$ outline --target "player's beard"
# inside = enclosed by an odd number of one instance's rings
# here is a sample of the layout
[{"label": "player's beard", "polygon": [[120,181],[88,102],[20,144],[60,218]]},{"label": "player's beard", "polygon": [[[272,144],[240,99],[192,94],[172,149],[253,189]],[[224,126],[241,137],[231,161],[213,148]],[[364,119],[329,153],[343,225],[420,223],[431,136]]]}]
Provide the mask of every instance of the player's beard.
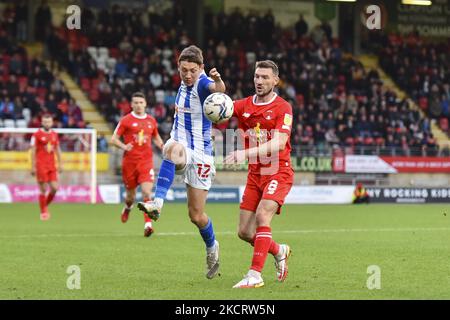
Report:
[{"label": "player's beard", "polygon": [[268,96],[273,92],[273,88],[271,88],[266,91],[260,94],[259,95],[257,90],[256,92],[256,95],[260,98],[264,98]]}]

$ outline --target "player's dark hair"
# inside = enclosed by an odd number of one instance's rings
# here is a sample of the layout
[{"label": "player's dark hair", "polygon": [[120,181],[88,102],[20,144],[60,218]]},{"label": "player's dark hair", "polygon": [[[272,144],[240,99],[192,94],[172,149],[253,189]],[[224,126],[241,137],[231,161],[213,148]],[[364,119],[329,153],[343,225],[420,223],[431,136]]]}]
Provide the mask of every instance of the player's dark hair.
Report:
[{"label": "player's dark hair", "polygon": [[132,94],[131,99],[135,98],[135,97],[139,98],[143,98],[145,100],[146,98],[144,94],[145,93],[140,92],[136,92]]},{"label": "player's dark hair", "polygon": [[53,120],[53,115],[49,113],[44,113],[41,115],[41,119],[48,118],[52,118]]},{"label": "player's dark hair", "polygon": [[194,45],[189,46],[184,49],[183,49],[178,59],[178,63],[181,63],[181,61],[184,61],[196,63],[196,64],[201,65],[203,64],[203,59],[202,50],[196,46]]},{"label": "player's dark hair", "polygon": [[262,61],[257,61],[256,64],[255,69],[258,68],[268,68],[272,69],[274,75],[277,76],[279,75],[279,70],[277,64],[271,60],[264,60]]}]

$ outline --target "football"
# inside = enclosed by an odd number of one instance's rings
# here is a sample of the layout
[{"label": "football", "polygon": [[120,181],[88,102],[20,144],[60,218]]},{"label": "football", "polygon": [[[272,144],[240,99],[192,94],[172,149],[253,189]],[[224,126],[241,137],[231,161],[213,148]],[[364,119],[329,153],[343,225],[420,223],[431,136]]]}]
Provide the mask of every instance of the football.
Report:
[{"label": "football", "polygon": [[217,92],[208,96],[205,100],[203,106],[203,110],[206,117],[212,122],[217,124],[225,121],[231,118],[233,114],[234,109],[234,105],[232,99],[227,95],[223,93]]}]

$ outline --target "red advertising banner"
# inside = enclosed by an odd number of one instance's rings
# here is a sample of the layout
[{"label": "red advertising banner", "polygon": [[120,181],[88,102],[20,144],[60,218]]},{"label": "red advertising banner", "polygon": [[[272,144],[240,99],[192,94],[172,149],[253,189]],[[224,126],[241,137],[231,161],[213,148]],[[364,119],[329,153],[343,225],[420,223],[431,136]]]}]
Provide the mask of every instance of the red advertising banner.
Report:
[{"label": "red advertising banner", "polygon": [[379,157],[383,160],[396,170],[399,173],[450,173],[450,157],[386,157],[382,156],[384,157]]}]

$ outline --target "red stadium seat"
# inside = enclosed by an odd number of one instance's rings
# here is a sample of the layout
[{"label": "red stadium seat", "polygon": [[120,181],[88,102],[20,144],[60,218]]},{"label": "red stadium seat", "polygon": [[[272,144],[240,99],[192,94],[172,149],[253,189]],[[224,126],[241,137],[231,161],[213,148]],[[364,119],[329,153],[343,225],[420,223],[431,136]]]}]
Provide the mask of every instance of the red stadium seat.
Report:
[{"label": "red stadium seat", "polygon": [[19,87],[21,91],[23,91],[27,88],[28,82],[28,77],[26,76],[19,76],[18,79]]},{"label": "red stadium seat", "polygon": [[47,89],[44,87],[41,87],[37,88],[37,93],[38,97],[44,100],[45,100],[46,95],[47,93]]},{"label": "red stadium seat", "polygon": [[91,88],[91,83],[90,79],[86,77],[82,77],[80,80],[80,82],[81,88],[85,91],[89,91]]},{"label": "red stadium seat", "polygon": [[89,99],[94,102],[97,102],[99,98],[99,92],[97,88],[93,89],[91,89],[89,95]]},{"label": "red stadium seat", "polygon": [[444,118],[440,118],[439,123],[440,128],[445,132],[448,132],[449,128],[449,123],[448,118],[442,117]]}]

